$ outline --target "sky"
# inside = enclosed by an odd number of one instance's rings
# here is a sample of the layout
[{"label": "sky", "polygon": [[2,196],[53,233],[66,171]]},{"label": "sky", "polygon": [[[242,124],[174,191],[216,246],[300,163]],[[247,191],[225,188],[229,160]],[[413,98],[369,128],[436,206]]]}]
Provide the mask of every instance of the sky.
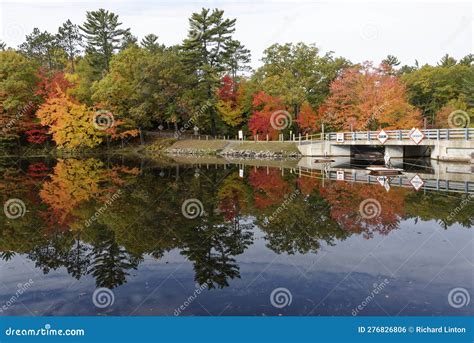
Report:
[{"label": "sky", "polygon": [[189,16],[204,7],[224,9],[226,17],[237,19],[235,36],[252,52],[252,68],[260,67],[264,49],[274,43],[303,42],[316,45],[323,53],[333,50],[336,56],[343,56],[354,62],[372,61],[378,63],[389,54],[396,55],[403,64],[413,65],[416,59],[421,64],[427,63],[434,64],[446,53],[458,59],[473,52],[473,25],[474,11],[472,1],[424,1],[420,0],[380,1],[328,1],[248,0],[240,1],[230,0],[178,1],[128,1],[122,0],[108,1],[72,0],[68,1],[52,0],[47,1],[35,0],[0,0],[0,39],[12,47],[17,47],[35,27],[52,32],[57,32],[57,28],[68,19],[77,24],[83,24],[87,11],[103,8],[118,14],[123,27],[130,27],[133,34],[140,39],[150,32],[159,36],[159,41],[167,45],[179,44],[187,34]]}]

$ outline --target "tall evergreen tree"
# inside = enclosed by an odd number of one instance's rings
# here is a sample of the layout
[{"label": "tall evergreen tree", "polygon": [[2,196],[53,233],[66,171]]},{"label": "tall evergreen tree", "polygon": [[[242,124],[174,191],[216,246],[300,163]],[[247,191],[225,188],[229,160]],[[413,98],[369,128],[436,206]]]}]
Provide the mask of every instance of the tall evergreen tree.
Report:
[{"label": "tall evergreen tree", "polygon": [[75,60],[76,56],[80,53],[80,45],[82,41],[82,37],[79,31],[78,26],[74,24],[68,19],[58,30],[57,38],[59,45],[63,48],[67,55],[73,73],[75,70]]},{"label": "tall evergreen tree", "polygon": [[158,36],[154,34],[147,34],[141,41],[141,46],[148,51],[153,53],[157,51],[163,50],[164,46],[159,44],[158,41]]},{"label": "tall evergreen tree", "polygon": [[137,37],[132,35],[129,31],[128,31],[124,33],[121,46],[120,49],[121,51],[126,49],[132,46],[138,46],[137,41],[138,43],[138,39]]},{"label": "tall evergreen tree", "polygon": [[438,66],[445,67],[450,67],[456,65],[457,62],[456,59],[450,56],[448,55],[450,54],[445,54],[441,59],[438,64]]},{"label": "tall evergreen tree", "polygon": [[[224,11],[216,9],[212,10],[203,8],[200,13],[193,13],[189,20],[190,28],[188,32],[188,36],[183,42],[182,47],[184,54],[184,62],[188,69],[198,77],[198,83],[197,87],[203,104],[206,100],[216,104],[215,88],[219,86],[221,77],[226,73],[249,61],[248,53],[242,54],[244,50],[243,46],[231,38],[235,30],[236,19],[224,19]],[[206,106],[206,110],[210,126],[211,132],[214,136],[217,132],[217,112],[215,106]],[[240,49],[241,54],[236,54],[236,49]]]},{"label": "tall evergreen tree", "polygon": [[50,70],[62,68],[64,59],[65,53],[61,46],[58,43],[57,37],[46,31],[42,32],[37,28],[34,28],[33,32],[29,35],[26,36],[26,41],[19,46],[19,50],[27,57],[35,60]]},{"label": "tall evergreen tree", "polygon": [[396,56],[388,54],[386,58],[382,60],[382,64],[384,64],[392,68],[397,66],[401,63]]},{"label": "tall evergreen tree", "polygon": [[100,9],[97,11],[88,11],[86,17],[86,22],[79,28],[84,32],[83,36],[87,42],[87,48],[88,52],[97,55],[97,61],[101,66],[103,70],[108,70],[110,61],[113,54],[116,50],[120,49],[124,36],[129,33],[129,29],[122,29],[118,28],[123,24],[118,21],[118,15],[115,14],[104,9]]}]

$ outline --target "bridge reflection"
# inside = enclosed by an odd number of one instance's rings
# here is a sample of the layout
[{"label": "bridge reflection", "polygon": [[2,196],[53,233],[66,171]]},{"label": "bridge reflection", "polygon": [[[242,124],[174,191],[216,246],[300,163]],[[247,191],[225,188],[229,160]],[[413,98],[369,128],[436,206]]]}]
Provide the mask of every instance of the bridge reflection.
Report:
[{"label": "bridge reflection", "polygon": [[[435,161],[428,159],[406,160],[396,160],[392,163],[395,168],[403,169],[402,175],[390,176],[389,181],[390,186],[414,188],[410,181],[417,175],[422,179],[423,183],[420,190],[435,191],[441,191],[467,193],[474,193],[474,176],[471,165],[467,164],[458,164]],[[365,167],[369,164],[348,158],[335,158],[334,162],[326,163],[317,163],[314,158],[304,157],[298,163],[298,172],[301,176],[321,178],[325,179],[338,180],[338,170],[340,181],[369,183],[380,183],[377,176],[369,175]]]}]

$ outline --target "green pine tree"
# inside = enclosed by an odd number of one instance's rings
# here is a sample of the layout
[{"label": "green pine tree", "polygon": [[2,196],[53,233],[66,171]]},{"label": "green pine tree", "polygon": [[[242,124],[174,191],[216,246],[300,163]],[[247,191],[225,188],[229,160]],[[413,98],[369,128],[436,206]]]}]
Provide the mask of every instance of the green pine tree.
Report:
[{"label": "green pine tree", "polygon": [[110,61],[114,52],[120,49],[122,45],[124,36],[129,33],[129,29],[122,29],[118,28],[123,24],[118,21],[118,15],[115,14],[104,9],[100,9],[97,11],[88,11],[86,17],[86,22],[79,28],[84,32],[83,36],[87,42],[87,50],[88,52],[97,56],[96,62],[99,63],[103,70],[108,70]]},{"label": "green pine tree", "polygon": [[75,60],[76,56],[80,53],[80,45],[82,41],[82,37],[79,31],[78,26],[74,24],[68,19],[58,30],[57,38],[59,45],[63,48],[67,55],[73,73],[75,70]]},{"label": "green pine tree", "polygon": [[[198,82],[197,89],[200,94],[201,103],[210,102],[216,104],[216,94],[215,90],[219,85],[221,77],[226,73],[236,70],[249,61],[249,55],[247,50],[239,43],[232,39],[235,28],[236,19],[224,19],[224,11],[216,9],[212,10],[203,8],[200,13],[193,13],[189,20],[190,28],[188,32],[188,36],[184,41],[182,45],[182,49],[184,53],[184,62],[190,72],[194,73],[198,78]],[[212,135],[216,135],[217,131],[217,112],[215,106],[206,106],[206,111],[207,119],[210,123],[210,130]]]}]

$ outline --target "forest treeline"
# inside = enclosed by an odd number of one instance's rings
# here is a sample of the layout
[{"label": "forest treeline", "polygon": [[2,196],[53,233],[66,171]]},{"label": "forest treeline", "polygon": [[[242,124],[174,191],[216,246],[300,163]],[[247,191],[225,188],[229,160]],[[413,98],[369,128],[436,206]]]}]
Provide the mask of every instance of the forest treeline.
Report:
[{"label": "forest treeline", "polygon": [[26,144],[42,146],[46,144],[69,149],[95,147],[105,143],[140,136],[144,130],[164,130],[225,136],[233,136],[241,129],[248,135],[278,139],[279,135],[293,133],[310,134],[320,132],[323,124],[326,130],[375,130],[381,128],[409,129],[414,126],[444,127],[466,127],[474,125],[474,55],[470,54],[458,60],[446,54],[436,65],[402,65],[396,56],[389,55],[379,63],[355,63],[332,52],[323,53],[313,44],[298,43],[274,44],[264,50],[261,67],[255,70],[250,67],[251,54],[244,44],[234,38],[236,19],[227,18],[221,9],[204,9],[191,15],[187,37],[179,45],[165,46],[156,34],[151,33],[140,40],[120,22],[118,15],[103,9],[86,13],[84,24],[74,24],[68,19],[54,34],[35,28],[17,48],[11,48],[0,42],[0,124],[2,131],[0,142],[3,149]]}]

